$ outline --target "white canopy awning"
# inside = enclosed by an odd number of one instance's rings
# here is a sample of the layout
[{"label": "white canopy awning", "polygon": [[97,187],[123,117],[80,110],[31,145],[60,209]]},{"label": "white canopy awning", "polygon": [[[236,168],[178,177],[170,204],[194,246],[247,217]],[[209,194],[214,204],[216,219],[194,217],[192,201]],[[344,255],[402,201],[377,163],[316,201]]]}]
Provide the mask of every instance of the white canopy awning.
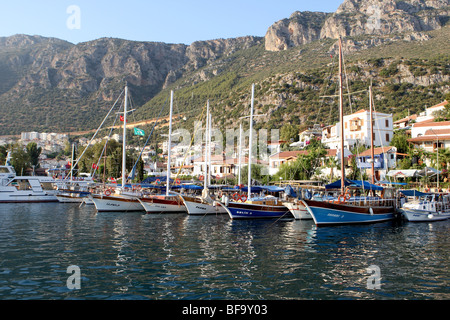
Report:
[{"label": "white canopy awning", "polygon": [[430,177],[438,174],[438,171],[440,175],[443,172],[436,169],[429,167],[425,167],[425,168],[419,171],[418,174],[418,175],[422,176],[422,177],[426,175],[426,176]]},{"label": "white canopy awning", "polygon": [[416,169],[404,169],[402,170],[390,170],[387,174],[387,176],[392,177],[402,178],[407,177],[415,177],[419,176],[418,172],[420,171]]}]

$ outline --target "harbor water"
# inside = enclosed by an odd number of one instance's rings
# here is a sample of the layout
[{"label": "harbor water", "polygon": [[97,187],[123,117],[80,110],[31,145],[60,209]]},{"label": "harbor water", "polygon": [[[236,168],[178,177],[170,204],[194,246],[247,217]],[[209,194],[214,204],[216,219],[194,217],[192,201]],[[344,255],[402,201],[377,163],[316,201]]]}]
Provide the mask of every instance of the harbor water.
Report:
[{"label": "harbor water", "polygon": [[0,300],[18,299],[51,300],[74,299],[97,300],[111,299],[192,300],[238,300],[242,299],[263,300],[310,299],[315,300],[364,299],[394,300],[399,299],[438,300],[450,298],[449,276],[450,221],[427,223],[411,223],[399,221],[367,225],[316,228],[313,221],[285,220],[230,220],[228,215],[210,216],[189,216],[185,214],[97,213],[92,205],[80,207],[76,204],[47,203],[43,204],[0,204]]}]

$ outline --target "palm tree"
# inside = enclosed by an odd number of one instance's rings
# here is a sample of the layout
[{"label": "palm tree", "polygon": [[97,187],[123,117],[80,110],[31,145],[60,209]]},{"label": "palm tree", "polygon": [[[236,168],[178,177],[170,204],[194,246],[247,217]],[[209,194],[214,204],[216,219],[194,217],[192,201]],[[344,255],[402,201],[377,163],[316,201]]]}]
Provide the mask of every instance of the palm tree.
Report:
[{"label": "palm tree", "polygon": [[[448,171],[450,160],[450,148],[447,148],[443,149],[438,149],[437,152],[430,152],[426,155],[431,159],[431,165],[437,169],[438,170],[445,172],[447,180],[448,178]],[[439,157],[439,163],[436,162]]]}]

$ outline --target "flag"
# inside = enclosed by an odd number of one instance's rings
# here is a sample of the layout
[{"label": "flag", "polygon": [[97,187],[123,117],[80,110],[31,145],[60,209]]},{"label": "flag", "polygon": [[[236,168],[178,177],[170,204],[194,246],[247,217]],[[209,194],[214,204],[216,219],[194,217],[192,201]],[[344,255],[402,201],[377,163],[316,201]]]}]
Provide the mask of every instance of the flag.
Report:
[{"label": "flag", "polygon": [[93,169],[98,169],[99,168],[96,163],[93,163],[92,166]]},{"label": "flag", "polygon": [[[122,114],[119,118],[121,122],[124,122],[124,117]],[[128,120],[127,121],[128,123]]]},{"label": "flag", "polygon": [[145,131],[141,129],[138,128],[134,128],[134,135],[141,136],[145,136]]}]

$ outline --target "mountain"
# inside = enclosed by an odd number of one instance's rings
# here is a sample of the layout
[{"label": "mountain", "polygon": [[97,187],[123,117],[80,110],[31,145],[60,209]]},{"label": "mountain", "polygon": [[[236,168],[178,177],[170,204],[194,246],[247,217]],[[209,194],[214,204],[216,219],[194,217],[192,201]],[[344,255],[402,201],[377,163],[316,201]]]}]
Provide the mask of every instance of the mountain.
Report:
[{"label": "mountain", "polygon": [[16,134],[29,127],[39,131],[48,130],[64,130],[70,131],[95,127],[102,119],[120,92],[126,81],[130,87],[136,107],[141,106],[161,90],[186,72],[199,69],[218,58],[261,42],[261,38],[249,37],[196,42],[190,45],[127,41],[122,39],[104,38],[75,45],[61,40],[36,36],[17,35],[0,39],[0,109],[3,115],[0,121],[0,134]]},{"label": "mountain", "polygon": [[305,126],[318,121],[312,117],[311,110],[323,107],[318,95],[332,90],[336,80],[329,75],[336,52],[336,38],[342,36],[351,88],[361,87],[372,78],[377,89],[381,109],[399,114],[404,111],[406,102],[412,111],[439,101],[449,88],[448,32],[449,2],[442,0],[412,0],[408,1],[380,0],[345,0],[335,13],[307,12],[294,12],[289,18],[276,22],[268,28],[265,37],[245,37],[194,42],[190,45],[132,41],[110,38],[104,38],[75,45],[59,39],[22,35],[0,38],[0,134],[18,134],[25,130],[67,132],[97,128],[127,81],[133,100],[133,107],[137,109],[131,120],[141,120],[156,117],[167,98],[169,89],[176,89],[176,111],[187,114],[187,125],[191,125],[194,118],[199,115],[206,99],[210,99],[217,116],[216,122],[223,128],[234,126],[237,118],[245,114],[249,99],[249,87],[252,82],[257,82],[258,112],[267,114],[267,117],[258,117],[258,126],[279,127],[286,121]]},{"label": "mountain", "polygon": [[339,7],[335,13],[327,14],[316,12],[296,12],[288,19],[281,20],[270,27],[265,37],[266,50],[279,51],[295,46],[326,38],[336,39],[340,37],[367,35],[386,35],[399,33],[428,31],[442,28],[448,22],[450,9],[448,0],[415,0],[409,1],[387,0],[345,0]]}]

